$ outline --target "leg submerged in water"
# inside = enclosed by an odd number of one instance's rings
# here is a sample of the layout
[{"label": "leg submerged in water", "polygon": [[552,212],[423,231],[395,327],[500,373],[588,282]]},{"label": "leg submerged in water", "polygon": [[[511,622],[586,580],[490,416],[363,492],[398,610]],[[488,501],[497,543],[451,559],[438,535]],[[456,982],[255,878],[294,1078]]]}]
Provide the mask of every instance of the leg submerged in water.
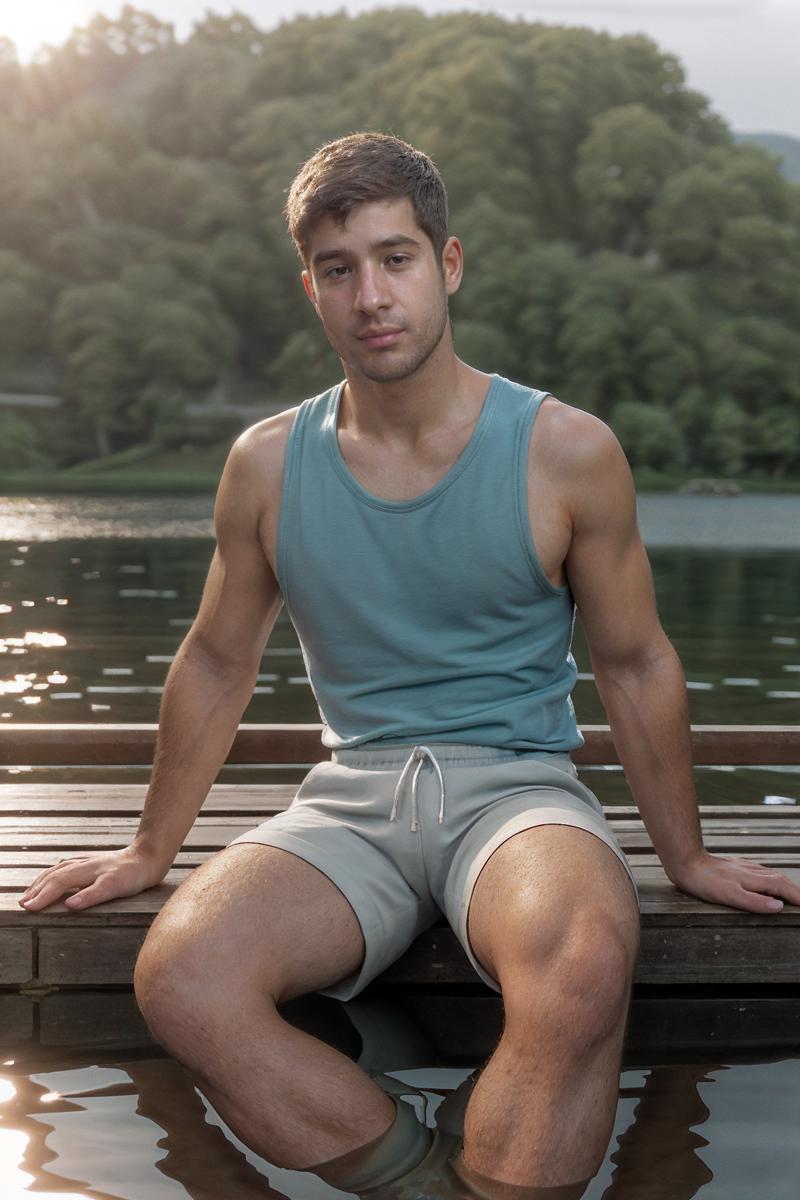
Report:
[{"label": "leg submerged in water", "polygon": [[307,1169],[331,1185],[346,1191],[355,1191],[361,1193],[391,1183],[415,1170],[428,1155],[433,1138],[433,1132],[419,1120],[413,1108],[401,1100],[394,1100],[397,1112],[395,1119],[387,1131],[367,1144],[341,1156]]}]

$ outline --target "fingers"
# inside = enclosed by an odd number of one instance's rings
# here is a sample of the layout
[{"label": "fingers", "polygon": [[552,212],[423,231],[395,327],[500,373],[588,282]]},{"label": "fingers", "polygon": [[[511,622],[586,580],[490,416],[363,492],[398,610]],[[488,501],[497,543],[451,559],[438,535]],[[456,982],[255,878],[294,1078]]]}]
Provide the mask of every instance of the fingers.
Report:
[{"label": "fingers", "polygon": [[749,911],[770,913],[779,911],[784,907],[784,903],[800,906],[800,886],[782,873],[766,867],[760,867],[756,870],[750,868],[741,874],[735,906],[745,908]]},{"label": "fingers", "polygon": [[753,891],[762,892],[774,898],[778,898],[793,905],[800,906],[800,886],[785,875],[778,872],[770,872],[752,885]]},{"label": "fingers", "polygon": [[68,893],[73,893],[93,882],[96,877],[97,867],[92,865],[89,859],[66,859],[41,873],[20,898],[19,903],[26,911],[38,911],[59,900]]},{"label": "fingers", "polygon": [[775,896],[748,890],[741,885],[730,902],[734,907],[754,913],[774,913],[780,911],[783,907],[783,901]]},{"label": "fingers", "polygon": [[[776,868],[741,858],[717,856],[717,860],[729,864],[725,870],[726,882],[734,884],[734,895],[732,899],[722,901],[753,912],[776,912],[782,910],[784,902],[800,907],[800,884]],[[732,870],[736,878],[729,878]]]}]

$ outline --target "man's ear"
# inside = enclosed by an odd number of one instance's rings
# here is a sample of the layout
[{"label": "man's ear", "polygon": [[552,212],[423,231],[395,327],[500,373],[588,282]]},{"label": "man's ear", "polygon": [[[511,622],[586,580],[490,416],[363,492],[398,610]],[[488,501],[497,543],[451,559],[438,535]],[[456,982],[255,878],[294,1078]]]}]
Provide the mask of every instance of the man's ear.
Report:
[{"label": "man's ear", "polygon": [[463,257],[463,251],[460,241],[455,237],[449,237],[443,249],[441,263],[446,292],[450,296],[458,291],[462,280],[464,264]]},{"label": "man's ear", "polygon": [[306,295],[316,311],[318,311],[316,294],[314,288],[313,281],[310,272],[305,268],[301,274],[301,278]]}]

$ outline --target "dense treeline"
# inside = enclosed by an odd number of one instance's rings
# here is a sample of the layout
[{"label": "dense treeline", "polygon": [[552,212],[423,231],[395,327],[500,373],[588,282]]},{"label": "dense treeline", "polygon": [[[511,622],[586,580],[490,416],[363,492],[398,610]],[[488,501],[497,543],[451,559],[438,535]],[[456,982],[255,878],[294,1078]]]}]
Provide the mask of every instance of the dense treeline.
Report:
[{"label": "dense treeline", "polygon": [[413,8],[297,19],[265,34],[246,15],[207,16],[180,45],[170,25],[128,6],[116,22],[100,16],[40,61],[21,68],[11,42],[0,40],[0,378],[8,389],[47,366],[68,403],[43,434],[21,417],[0,411],[0,464],[72,463],[142,443],[168,447],[222,432],[187,420],[185,405],[209,393],[295,401],[331,382],[340,373],[297,283],[298,265],[281,217],[286,188],[299,163],[325,139],[358,128],[390,129],[432,154],[449,183],[453,230],[464,242],[469,270],[453,309],[458,350],[469,361],[547,389],[611,422],[635,464],[730,474],[756,470],[781,475],[800,460],[800,187],[781,177],[777,159],[733,136],[702,95],[687,88],[681,64],[650,40],[467,13],[428,17]]}]

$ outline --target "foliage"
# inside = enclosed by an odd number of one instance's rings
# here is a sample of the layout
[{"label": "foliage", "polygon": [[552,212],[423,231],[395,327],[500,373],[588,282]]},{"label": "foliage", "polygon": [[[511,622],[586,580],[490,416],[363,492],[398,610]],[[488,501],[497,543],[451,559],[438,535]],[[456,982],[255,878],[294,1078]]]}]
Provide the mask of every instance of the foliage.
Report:
[{"label": "foliage", "polygon": [[23,468],[41,468],[49,466],[51,460],[41,444],[41,439],[35,427],[28,421],[12,412],[0,410],[0,468],[11,470]]},{"label": "foliage", "polygon": [[[206,14],[183,43],[159,18],[126,4],[116,20],[100,15],[24,67],[7,38],[0,42],[0,381],[55,359],[66,407],[52,425],[51,453],[60,465],[117,454],[137,445],[168,448],[230,434],[230,428],[187,416],[189,403],[260,386],[268,398],[289,405],[331,383],[340,370],[297,283],[298,262],[282,223],[285,192],[298,164],[323,141],[356,128],[391,129],[433,155],[448,183],[452,228],[464,245],[468,271],[452,307],[457,350],[475,364],[543,387],[614,424],[634,466],[650,471],[765,472],[784,477],[800,465],[800,187],[783,176],[777,156],[733,136],[702,95],[688,87],[680,61],[640,34],[625,37],[469,12],[429,16],[410,8],[298,18],[265,33],[244,13]],[[3,413],[6,452],[18,464],[43,452],[27,423]]]}]

